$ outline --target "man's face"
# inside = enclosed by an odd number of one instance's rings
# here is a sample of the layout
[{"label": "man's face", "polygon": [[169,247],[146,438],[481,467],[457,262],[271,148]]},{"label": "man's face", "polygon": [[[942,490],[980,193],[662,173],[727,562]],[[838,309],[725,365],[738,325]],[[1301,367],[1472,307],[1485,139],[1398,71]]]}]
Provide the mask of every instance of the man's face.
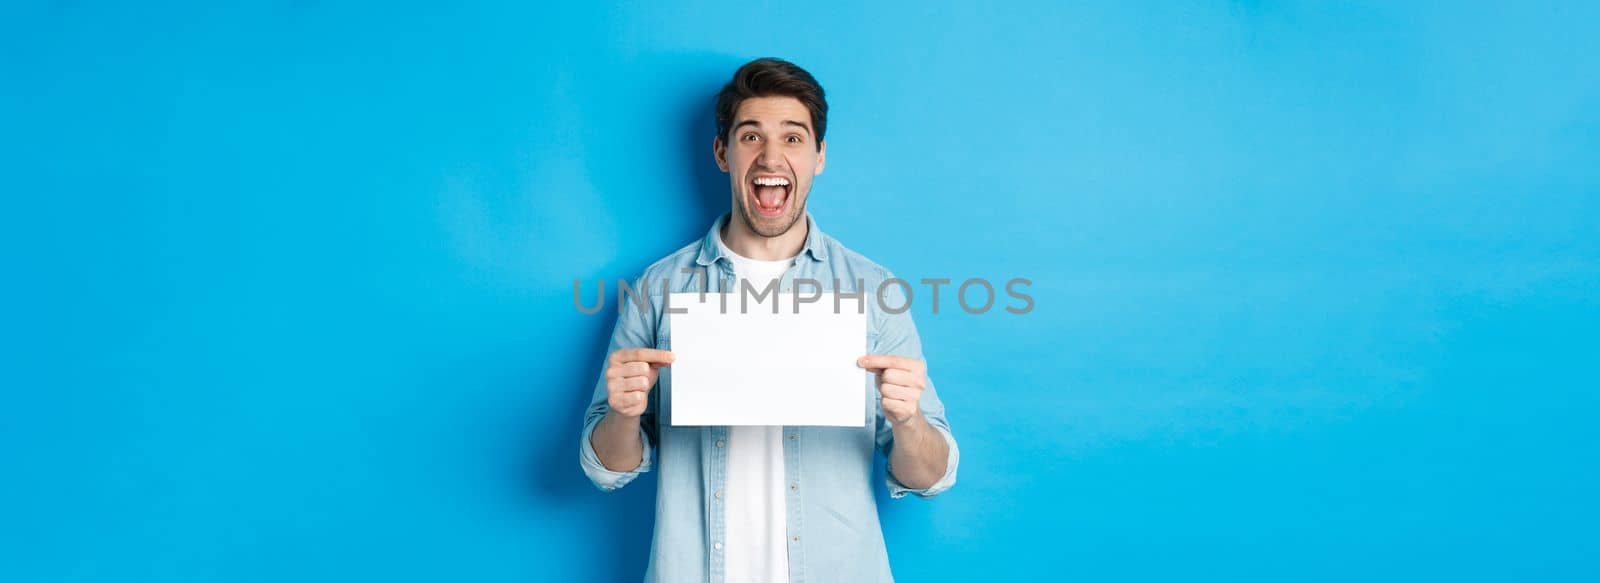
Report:
[{"label": "man's face", "polygon": [[750,98],[743,101],[735,114],[729,135],[717,139],[714,144],[714,153],[720,168],[730,175],[734,214],[744,220],[756,234],[765,237],[777,237],[787,232],[802,216],[813,177],[824,171],[826,145],[816,141],[808,109],[796,98],[783,96]]}]

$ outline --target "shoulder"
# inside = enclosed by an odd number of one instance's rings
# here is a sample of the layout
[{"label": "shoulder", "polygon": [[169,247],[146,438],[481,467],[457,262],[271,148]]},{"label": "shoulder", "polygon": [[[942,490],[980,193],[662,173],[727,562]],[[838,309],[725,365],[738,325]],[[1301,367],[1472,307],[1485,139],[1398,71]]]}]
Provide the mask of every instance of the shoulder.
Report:
[{"label": "shoulder", "polygon": [[823,243],[830,260],[851,273],[853,277],[861,279],[868,289],[874,289],[887,280],[896,278],[892,271],[861,253],[846,246],[837,239],[824,233],[825,239]]},{"label": "shoulder", "polygon": [[637,283],[644,284],[665,281],[671,281],[682,275],[684,269],[694,267],[701,245],[701,240],[694,240],[649,265],[640,273]]}]

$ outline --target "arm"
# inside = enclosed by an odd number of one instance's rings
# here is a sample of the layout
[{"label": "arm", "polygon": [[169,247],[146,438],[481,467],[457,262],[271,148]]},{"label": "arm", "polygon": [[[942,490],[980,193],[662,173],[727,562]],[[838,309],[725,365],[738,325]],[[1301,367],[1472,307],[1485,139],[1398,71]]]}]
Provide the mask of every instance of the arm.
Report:
[{"label": "arm", "polygon": [[655,346],[655,330],[645,307],[632,302],[622,302],[608,348],[608,355],[595,385],[583,419],[578,451],[581,469],[596,487],[604,491],[611,491],[623,487],[641,474],[652,470],[652,441],[655,434],[655,405],[650,393],[657,380],[658,368],[670,361],[670,352],[635,347]]},{"label": "arm", "polygon": [[606,401],[608,409],[589,437],[589,443],[605,468],[611,471],[631,471],[645,460],[645,441],[638,430],[638,416],[643,415],[650,404],[650,391],[656,384],[660,368],[672,364],[672,352],[646,348],[627,348],[611,353],[605,367]]},{"label": "arm", "polygon": [[895,478],[908,488],[914,490],[926,490],[931,488],[946,475],[949,446],[942,434],[929,423],[919,410],[914,417],[904,422],[892,424],[894,446],[891,452],[889,463]]},{"label": "arm", "polygon": [[880,397],[881,414],[878,419],[877,442],[879,448],[888,458],[889,473],[887,481],[891,497],[900,498],[911,492],[927,499],[944,491],[955,484],[960,455],[933,383],[926,375],[924,362],[919,359],[898,356],[868,355],[859,360],[862,366],[874,372]]},{"label": "arm", "polygon": [[642,464],[645,451],[640,419],[647,409],[650,392],[657,382],[660,367],[669,366],[674,357],[670,351],[641,349],[619,349],[610,355],[604,377],[606,382],[608,410],[592,431],[590,441],[596,455],[603,466],[613,472],[626,472],[634,470]]},{"label": "arm", "polygon": [[[910,313],[889,313],[879,310],[875,314],[879,335],[871,348],[875,354],[862,357],[857,364],[875,373],[875,386],[880,398],[876,435],[877,447],[888,459],[887,485],[892,498],[900,498],[912,493],[924,498],[935,496],[954,485],[959,468],[960,452],[945,415],[944,408],[926,368],[919,335]],[[888,305],[905,305],[906,299],[899,294],[900,286],[889,286]]]},{"label": "arm", "polygon": [[614,472],[627,472],[635,469],[643,462],[644,444],[640,434],[640,422],[637,416],[629,418],[620,416],[613,410],[604,415],[591,433],[590,442],[602,465],[607,469]]}]

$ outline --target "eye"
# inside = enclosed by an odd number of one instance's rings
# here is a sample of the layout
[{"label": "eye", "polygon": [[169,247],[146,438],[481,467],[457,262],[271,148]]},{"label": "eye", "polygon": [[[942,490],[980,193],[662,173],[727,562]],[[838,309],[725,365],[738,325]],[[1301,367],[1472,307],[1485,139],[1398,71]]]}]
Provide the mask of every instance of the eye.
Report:
[{"label": "eye", "polygon": [[788,138],[788,142],[797,144],[802,142],[802,139],[797,135],[791,134]]},{"label": "eye", "polygon": [[753,133],[747,133],[742,136],[742,140],[747,142],[751,142],[755,141],[759,139],[757,135]]}]

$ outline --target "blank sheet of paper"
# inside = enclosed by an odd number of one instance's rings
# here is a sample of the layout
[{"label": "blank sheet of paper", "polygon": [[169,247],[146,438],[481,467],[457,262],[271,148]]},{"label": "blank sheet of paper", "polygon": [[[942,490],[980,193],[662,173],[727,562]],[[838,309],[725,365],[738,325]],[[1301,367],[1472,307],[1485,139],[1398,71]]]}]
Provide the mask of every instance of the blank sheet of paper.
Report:
[{"label": "blank sheet of paper", "polygon": [[[812,425],[861,427],[865,424],[867,371],[856,366],[856,360],[866,353],[866,315],[858,313],[856,298],[843,298],[836,314],[833,293],[824,293],[816,303],[796,303],[794,293],[776,293],[757,303],[752,295],[745,298],[745,313],[740,313],[740,294],[696,293],[672,293],[668,305],[687,313],[669,314],[672,350],[670,415],[671,425]],[[804,301],[814,293],[801,294]]]}]

